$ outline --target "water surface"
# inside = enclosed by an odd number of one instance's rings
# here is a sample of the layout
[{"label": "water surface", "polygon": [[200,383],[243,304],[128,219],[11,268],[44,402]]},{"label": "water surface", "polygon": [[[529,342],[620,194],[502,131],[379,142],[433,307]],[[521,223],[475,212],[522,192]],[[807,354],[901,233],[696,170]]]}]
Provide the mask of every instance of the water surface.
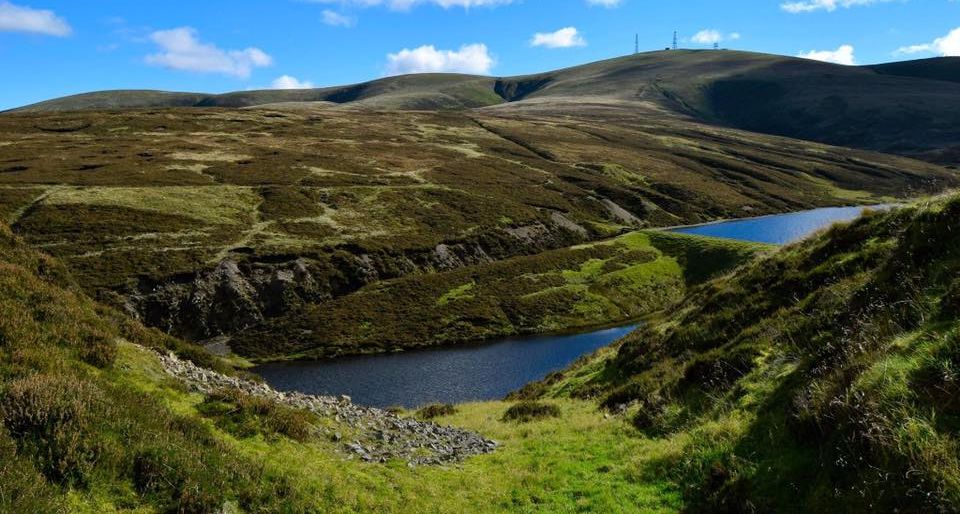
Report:
[{"label": "water surface", "polygon": [[673,232],[734,239],[773,244],[787,244],[801,239],[821,229],[838,222],[853,220],[861,215],[865,209],[890,209],[889,204],[884,206],[823,208],[800,212],[736,220],[672,229]]},{"label": "water surface", "polygon": [[608,345],[634,330],[636,325],[570,335],[523,337],[513,337],[487,343],[380,355],[349,357],[322,361],[273,363],[260,366],[254,370],[276,389],[323,395],[349,395],[355,403],[368,406],[385,407],[397,405],[411,408],[435,402],[456,403],[469,401],[501,399],[507,394],[568,366],[579,357]]}]

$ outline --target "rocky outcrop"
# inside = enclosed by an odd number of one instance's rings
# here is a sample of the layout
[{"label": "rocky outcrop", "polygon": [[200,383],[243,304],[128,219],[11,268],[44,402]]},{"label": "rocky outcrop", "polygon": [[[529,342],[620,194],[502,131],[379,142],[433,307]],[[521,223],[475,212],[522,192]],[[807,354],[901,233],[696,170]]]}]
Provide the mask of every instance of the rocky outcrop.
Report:
[{"label": "rocky outcrop", "polygon": [[320,300],[331,295],[336,286],[328,280],[321,283],[316,276],[318,269],[311,270],[306,260],[300,259],[278,265],[241,263],[231,259],[222,260],[213,270],[199,273],[185,281],[174,280],[157,284],[146,284],[129,296],[128,303],[134,314],[147,324],[188,339],[202,340],[242,330],[260,322],[266,317],[282,313],[297,303],[307,300]]},{"label": "rocky outcrop", "polygon": [[346,245],[329,253],[266,259],[237,253],[221,261],[213,268],[190,275],[159,280],[143,279],[124,293],[129,312],[144,323],[185,339],[203,341],[235,334],[308,303],[317,303],[353,292],[368,284],[412,274],[446,271],[525,254],[530,254],[583,242],[589,235],[586,230],[559,213],[554,213],[543,222],[475,236],[461,241],[447,242],[428,249],[416,250],[372,249],[354,245]]},{"label": "rocky outcrop", "polygon": [[[225,375],[197,366],[172,354],[158,354],[160,362],[167,373],[185,383],[191,389],[205,395],[221,389],[236,389],[250,395],[263,398],[295,408],[307,410],[333,422],[325,429],[327,437],[339,443],[343,452],[369,462],[385,462],[395,459],[406,461],[410,465],[438,465],[456,463],[468,457],[492,452],[498,447],[496,443],[470,431],[402,417],[379,409],[363,407],[353,404],[349,397],[312,396],[296,392],[279,392],[264,384]],[[344,437],[347,432],[352,437]]]}]

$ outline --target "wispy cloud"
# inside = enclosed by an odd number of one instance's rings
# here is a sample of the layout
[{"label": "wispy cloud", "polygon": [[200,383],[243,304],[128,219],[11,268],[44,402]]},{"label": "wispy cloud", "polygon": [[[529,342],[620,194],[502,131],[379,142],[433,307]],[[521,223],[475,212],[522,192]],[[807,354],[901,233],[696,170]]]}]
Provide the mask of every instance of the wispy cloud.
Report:
[{"label": "wispy cloud", "polygon": [[514,0],[304,0],[310,3],[325,4],[338,4],[343,6],[358,7],[366,7],[385,6],[394,10],[407,10],[418,5],[425,4],[430,4],[439,6],[445,8],[459,7],[463,8],[482,7],[492,7],[509,4]]},{"label": "wispy cloud", "polygon": [[244,78],[248,78],[254,68],[270,66],[272,62],[271,56],[258,48],[252,47],[241,50],[223,50],[212,44],[201,42],[195,29],[188,27],[182,27],[154,32],[148,38],[160,47],[160,52],[146,57],[146,63],[172,69],[206,73],[216,73]]},{"label": "wispy cloud", "polygon": [[54,11],[35,9],[28,7],[16,5],[7,1],[0,1],[0,31],[33,33],[46,35],[63,37],[72,34],[72,29],[66,20],[56,15]]},{"label": "wispy cloud", "polygon": [[586,46],[587,42],[575,27],[565,27],[553,32],[545,33],[535,33],[530,42],[532,46],[552,48],[566,48],[582,46]]},{"label": "wispy cloud", "polygon": [[612,8],[617,7],[623,3],[623,0],[586,0],[587,4],[590,5],[603,6],[601,7]]},{"label": "wispy cloud", "polygon": [[343,14],[327,9],[322,12],[322,19],[323,23],[330,26],[350,28],[356,25],[356,20],[354,17]]},{"label": "wispy cloud", "polygon": [[396,53],[388,54],[387,59],[388,63],[385,71],[386,75],[398,75],[412,73],[428,73],[449,72],[475,74],[488,74],[496,62],[484,44],[463,45],[458,51],[437,49],[432,45],[426,45],[413,49],[404,49]]},{"label": "wispy cloud", "polygon": [[821,11],[833,12],[839,8],[846,8],[869,5],[890,1],[891,0],[806,0],[802,1],[794,1],[781,4],[783,10],[794,14]]}]

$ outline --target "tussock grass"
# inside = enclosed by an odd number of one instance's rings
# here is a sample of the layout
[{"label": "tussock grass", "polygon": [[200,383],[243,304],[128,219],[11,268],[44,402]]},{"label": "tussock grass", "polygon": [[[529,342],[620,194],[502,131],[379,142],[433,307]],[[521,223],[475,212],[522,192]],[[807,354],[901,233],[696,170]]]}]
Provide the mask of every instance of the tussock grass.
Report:
[{"label": "tussock grass", "polygon": [[502,420],[523,423],[527,423],[548,418],[559,418],[561,415],[561,409],[555,404],[532,401],[521,401],[511,406],[504,414]]}]

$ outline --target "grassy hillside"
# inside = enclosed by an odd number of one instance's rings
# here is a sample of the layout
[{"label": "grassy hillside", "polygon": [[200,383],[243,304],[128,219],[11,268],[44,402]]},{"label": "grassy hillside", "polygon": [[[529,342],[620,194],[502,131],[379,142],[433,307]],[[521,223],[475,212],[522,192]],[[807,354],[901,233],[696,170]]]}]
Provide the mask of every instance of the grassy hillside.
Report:
[{"label": "grassy hillside", "polygon": [[316,89],[240,91],[216,95],[208,94],[128,90],[95,92],[54,99],[14,110],[9,112],[64,112],[82,110],[149,109],[184,107],[214,107],[239,108],[281,103],[328,102],[334,104],[351,104],[368,107],[414,109],[464,109],[494,105],[505,101],[494,91],[492,78],[455,74],[418,74],[385,78],[365,83]]},{"label": "grassy hillside", "polygon": [[933,58],[889,63],[869,66],[869,68],[881,74],[921,78],[952,82],[960,82],[960,58],[954,57],[939,57]]},{"label": "grassy hillside", "polygon": [[934,59],[865,67],[842,66],[791,57],[735,51],[707,51],[679,50],[642,53],[528,76],[494,78],[448,74],[428,74],[391,77],[354,85],[305,90],[246,91],[219,95],[141,91],[99,92],[51,100],[14,111],[33,113],[99,109],[194,107],[247,107],[288,102],[299,105],[315,101],[322,110],[337,105],[349,108],[436,110],[461,110],[491,107],[510,112],[543,111],[562,114],[583,111],[601,115],[611,108],[662,121],[685,118],[759,132],[864,149],[916,156],[957,165],[956,144],[960,122],[960,84],[956,84],[956,65],[948,59]]},{"label": "grassy hillside", "polygon": [[787,248],[733,274],[704,285],[656,321],[627,337],[616,351],[603,352],[574,369],[524,391],[523,395],[598,397],[605,407],[628,413],[639,431],[666,444],[684,443],[683,458],[663,462],[667,475],[683,484],[686,510],[708,512],[864,512],[946,512],[960,509],[960,455],[958,451],[957,368],[960,333],[960,230],[960,196],[952,194],[887,213],[873,213],[850,225],[834,227],[817,238]]},{"label": "grassy hillside", "polygon": [[327,436],[340,422],[222,392],[209,396],[191,393],[164,373],[155,355],[130,342],[159,349],[177,349],[212,367],[218,363],[198,350],[144,328],[74,291],[66,271],[54,261],[30,250],[0,224],[0,512],[91,513],[114,512],[344,512],[553,512],[578,510],[637,512],[675,512],[681,503],[676,486],[649,473],[656,461],[671,450],[631,436],[632,429],[622,420],[605,417],[588,402],[568,400],[556,402],[561,417],[521,423],[503,417],[512,404],[496,402],[458,406],[442,420],[479,431],[501,443],[497,451],[454,466],[408,467],[403,461],[369,465],[341,452],[337,440]]},{"label": "grassy hillside", "polygon": [[[392,292],[338,300],[369,286],[412,276],[401,286],[439,297],[474,280],[467,275],[435,275],[470,268],[483,275],[503,261],[602,240],[638,229],[833,205],[873,203],[940,189],[958,183],[953,171],[914,160],[676,121],[664,123],[618,111],[570,118],[544,113],[302,110],[221,110],[110,111],[0,116],[0,215],[32,245],[64,261],[86,292],[178,336],[198,340],[265,327],[296,311],[339,334],[360,334],[364,323],[344,324],[363,313],[341,316],[318,305],[377,305]],[[604,284],[569,284],[548,276],[554,302],[588,299],[584,312],[543,312],[527,295],[544,289],[539,286],[521,293],[488,286],[505,294],[486,307],[448,301],[446,315],[463,305],[478,316],[474,327],[458,328],[455,321],[439,319],[422,325],[431,342],[623,320],[680,293],[647,290],[653,296],[619,305],[593,301]],[[312,337],[291,342],[286,334],[276,345],[301,349],[317,346]],[[676,272],[664,267],[654,283],[674,281]],[[349,341],[347,347],[380,348],[380,342]],[[624,290],[601,295],[615,303],[628,296]],[[549,266],[528,272],[540,276],[557,270]]]},{"label": "grassy hillside", "polygon": [[246,357],[264,359],[289,357],[312,358],[358,353],[371,353],[488,339],[504,336],[554,332],[629,321],[664,308],[682,298],[687,288],[744,263],[772,246],[652,231],[631,233],[609,240],[426,275],[415,275],[371,284],[354,293],[290,311],[237,335],[231,343],[233,350]]},{"label": "grassy hillside", "polygon": [[[501,443],[496,451],[447,467],[363,463],[339,451],[328,420],[221,392],[208,396],[192,393],[165,374],[154,354],[132,344],[176,349],[214,367],[219,362],[195,349],[137,325],[78,293],[64,267],[30,249],[0,226],[0,512],[400,512],[741,512],[745,510],[785,512],[954,511],[960,498],[955,399],[960,295],[956,278],[960,260],[956,224],[960,211],[960,196],[951,195],[833,229],[816,239],[778,251],[764,260],[699,288],[682,303],[615,348],[605,349],[573,369],[525,392],[543,397],[550,408],[519,402],[488,402],[425,410],[418,414],[475,430]],[[583,397],[600,397],[609,411],[597,410],[597,402]]]},{"label": "grassy hillside", "polygon": [[295,495],[284,478],[271,474],[261,464],[230,449],[197,419],[176,413],[157,399],[142,392],[142,384],[131,381],[122,364],[118,341],[125,340],[160,349],[178,349],[210,366],[216,363],[199,351],[139,325],[87,299],[72,287],[66,271],[52,260],[28,249],[0,224],[0,448],[0,512],[95,512],[151,506],[161,511],[206,512],[231,501],[247,510],[277,510]]}]

